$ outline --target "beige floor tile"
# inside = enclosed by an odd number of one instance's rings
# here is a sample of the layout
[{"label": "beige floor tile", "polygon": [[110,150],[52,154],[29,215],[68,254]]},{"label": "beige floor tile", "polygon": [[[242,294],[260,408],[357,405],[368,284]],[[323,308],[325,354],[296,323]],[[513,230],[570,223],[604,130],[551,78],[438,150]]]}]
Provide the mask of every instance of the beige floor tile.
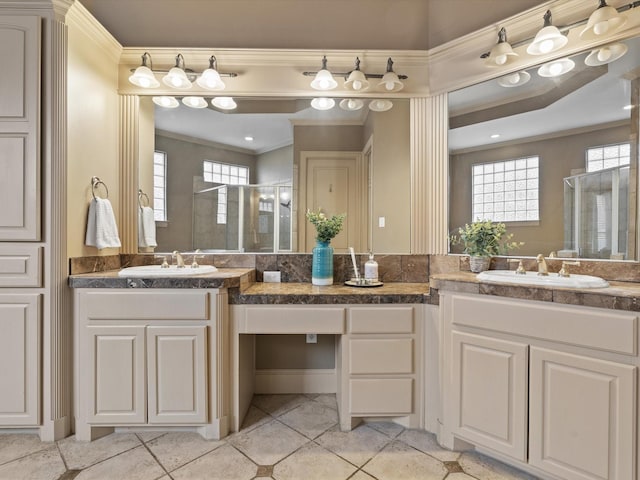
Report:
[{"label": "beige floor tile", "polygon": [[241,427],[241,431],[248,431],[269,422],[272,417],[252,405],[248,409],[244,419]]},{"label": "beige floor tile", "polygon": [[48,448],[53,445],[53,443],[41,442],[37,434],[2,434],[0,437],[0,465],[19,458]]},{"label": "beige floor tile", "polygon": [[302,479],[309,480],[343,480],[348,478],[356,471],[356,467],[352,465],[330,452],[317,445],[310,443],[297,451],[279,463],[275,465],[273,475],[276,480],[298,480]]},{"label": "beige floor tile", "polygon": [[[456,472],[458,473],[450,473],[446,478],[446,480],[477,480],[476,478],[464,473]],[[484,480],[482,477],[480,480]]]},{"label": "beige floor tile", "polygon": [[54,480],[59,478],[66,470],[65,466],[60,455],[57,447],[53,444],[49,444],[46,448],[40,451],[36,452],[0,466],[0,480],[29,480],[33,479],[42,480]]},{"label": "beige floor tile", "polygon": [[140,440],[132,433],[115,433],[91,442],[80,442],[76,441],[74,435],[58,442],[59,447],[69,469],[82,469],[141,445]]},{"label": "beige floor tile", "polygon": [[483,480],[535,480],[538,478],[531,475],[475,452],[463,452],[458,460],[465,473]]},{"label": "beige floor tile", "polygon": [[171,476],[176,480],[248,480],[254,478],[258,467],[230,445],[223,445],[215,450],[172,472]]},{"label": "beige floor tile", "polygon": [[162,476],[166,473],[151,455],[144,446],[140,446],[85,469],[74,480],[112,480],[116,479],[137,480],[155,480]]},{"label": "beige floor tile", "polygon": [[369,460],[383,448],[390,440],[387,436],[365,425],[360,425],[350,432],[342,432],[336,427],[328,431],[315,440],[316,442],[325,448],[337,454],[343,458],[356,465],[361,466]]},{"label": "beige floor tile", "polygon": [[447,475],[448,471],[441,462],[408,446],[401,442],[394,441],[379,453],[368,463],[362,469],[377,478],[387,480],[425,479],[434,480],[441,480]]},{"label": "beige floor tile", "polygon": [[336,398],[336,394],[319,394],[312,398],[316,402],[321,403],[326,406],[336,410],[338,409]]},{"label": "beige floor tile", "polygon": [[203,455],[219,447],[225,443],[224,441],[206,440],[199,434],[195,432],[170,432],[149,442],[147,446],[159,462],[170,472]]},{"label": "beige floor tile", "polygon": [[308,439],[286,426],[275,420],[248,432],[241,432],[228,441],[245,454],[258,465],[273,465],[296,450],[303,445],[308,442]]},{"label": "beige floor tile", "polygon": [[138,437],[145,443],[147,443],[167,433],[166,431],[145,431],[143,432],[135,432]]},{"label": "beige floor tile", "polygon": [[301,394],[279,394],[277,395],[254,395],[251,403],[261,410],[275,417],[279,416],[303,404],[312,400]]},{"label": "beige floor tile", "polygon": [[381,421],[377,422],[375,421],[365,423],[368,424],[367,425],[384,434],[391,438],[397,437],[404,429],[404,427],[400,425],[390,421]]},{"label": "beige floor tile", "polygon": [[283,423],[309,438],[313,439],[320,435],[338,423],[338,414],[336,410],[319,403],[313,401],[301,405],[277,418]]},{"label": "beige floor tile", "polygon": [[349,478],[349,480],[376,480],[372,476],[363,471],[358,471],[355,475]]},{"label": "beige floor tile", "polygon": [[403,431],[396,439],[399,440],[415,448],[436,458],[441,461],[455,461],[459,458],[461,453],[445,449],[438,444],[434,435],[425,431],[412,429]]}]

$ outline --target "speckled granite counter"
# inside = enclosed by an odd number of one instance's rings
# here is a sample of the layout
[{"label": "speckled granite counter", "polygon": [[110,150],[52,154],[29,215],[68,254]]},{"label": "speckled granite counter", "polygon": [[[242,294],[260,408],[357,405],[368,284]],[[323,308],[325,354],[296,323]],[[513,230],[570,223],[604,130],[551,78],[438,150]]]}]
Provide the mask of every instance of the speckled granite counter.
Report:
[{"label": "speckled granite counter", "polygon": [[429,278],[434,302],[437,302],[437,291],[442,290],[453,291],[550,302],[631,311],[640,311],[640,283],[609,281],[610,287],[606,288],[592,288],[586,289],[539,286],[526,286],[514,284],[500,284],[477,281],[476,274],[469,272],[456,272],[450,273],[435,274]]},{"label": "speckled granite counter", "polygon": [[397,283],[391,282],[379,287],[354,287],[338,284],[327,286],[315,286],[309,283],[255,283],[245,290],[230,295],[230,303],[235,304],[354,304],[429,303],[429,283]]}]

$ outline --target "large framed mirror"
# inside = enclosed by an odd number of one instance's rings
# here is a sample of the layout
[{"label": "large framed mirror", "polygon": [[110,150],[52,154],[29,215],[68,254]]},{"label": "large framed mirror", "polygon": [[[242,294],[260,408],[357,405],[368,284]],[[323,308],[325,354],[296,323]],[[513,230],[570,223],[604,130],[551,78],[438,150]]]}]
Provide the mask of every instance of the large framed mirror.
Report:
[{"label": "large framed mirror", "polygon": [[410,165],[410,116],[408,99],[392,99],[378,105],[375,99],[337,99],[333,109],[319,110],[311,107],[311,98],[238,97],[234,99],[237,106],[231,110],[212,107],[210,102],[203,108],[190,108],[181,103],[174,109],[153,104],[152,97],[142,96],[140,111],[153,125],[155,155],[140,159],[139,172],[142,203],[153,205],[156,216],[156,252],[201,250],[205,252],[310,252],[314,234],[305,218],[305,210],[321,208],[328,213],[347,213],[345,228],[332,243],[337,252],[346,252],[350,245],[360,252],[409,253]]},{"label": "large framed mirror", "polygon": [[556,252],[558,256],[618,260],[638,260],[636,229],[638,221],[638,98],[640,94],[640,39],[635,38],[562,59],[571,69],[565,73],[563,64],[551,62],[452,92],[449,96],[449,169],[450,173],[449,230],[454,233],[458,227],[478,219],[488,219],[505,222],[514,239],[525,243],[515,254],[526,256]]}]

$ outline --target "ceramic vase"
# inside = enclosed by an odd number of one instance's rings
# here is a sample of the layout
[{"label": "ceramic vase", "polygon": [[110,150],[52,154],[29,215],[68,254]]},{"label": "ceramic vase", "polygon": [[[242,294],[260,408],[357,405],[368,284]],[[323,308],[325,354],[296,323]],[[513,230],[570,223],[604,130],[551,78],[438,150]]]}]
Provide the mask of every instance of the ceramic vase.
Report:
[{"label": "ceramic vase", "polygon": [[327,242],[316,241],[316,245],[312,251],[313,256],[312,263],[312,284],[321,286],[333,284],[333,255],[334,251],[332,246]]},{"label": "ceramic vase", "polygon": [[470,256],[469,258],[470,268],[471,272],[475,273],[479,273],[488,270],[490,265],[491,257],[477,256]]}]

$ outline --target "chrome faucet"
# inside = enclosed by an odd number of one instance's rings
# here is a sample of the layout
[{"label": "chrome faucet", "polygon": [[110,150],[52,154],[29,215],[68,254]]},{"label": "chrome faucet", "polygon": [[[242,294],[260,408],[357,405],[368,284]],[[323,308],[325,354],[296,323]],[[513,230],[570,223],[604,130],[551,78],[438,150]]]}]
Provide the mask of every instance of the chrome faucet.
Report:
[{"label": "chrome faucet", "polygon": [[563,277],[570,277],[570,273],[569,272],[566,268],[567,266],[572,265],[578,266],[580,265],[580,261],[563,261],[561,270],[558,272],[558,276]]},{"label": "chrome faucet", "polygon": [[546,261],[543,254],[538,254],[536,258],[536,259],[538,266],[538,275],[541,276],[548,276],[548,269]]},{"label": "chrome faucet", "polygon": [[185,268],[185,265],[183,257],[180,252],[176,250],[177,251],[173,251],[173,256],[177,257],[176,258],[177,268]]}]

